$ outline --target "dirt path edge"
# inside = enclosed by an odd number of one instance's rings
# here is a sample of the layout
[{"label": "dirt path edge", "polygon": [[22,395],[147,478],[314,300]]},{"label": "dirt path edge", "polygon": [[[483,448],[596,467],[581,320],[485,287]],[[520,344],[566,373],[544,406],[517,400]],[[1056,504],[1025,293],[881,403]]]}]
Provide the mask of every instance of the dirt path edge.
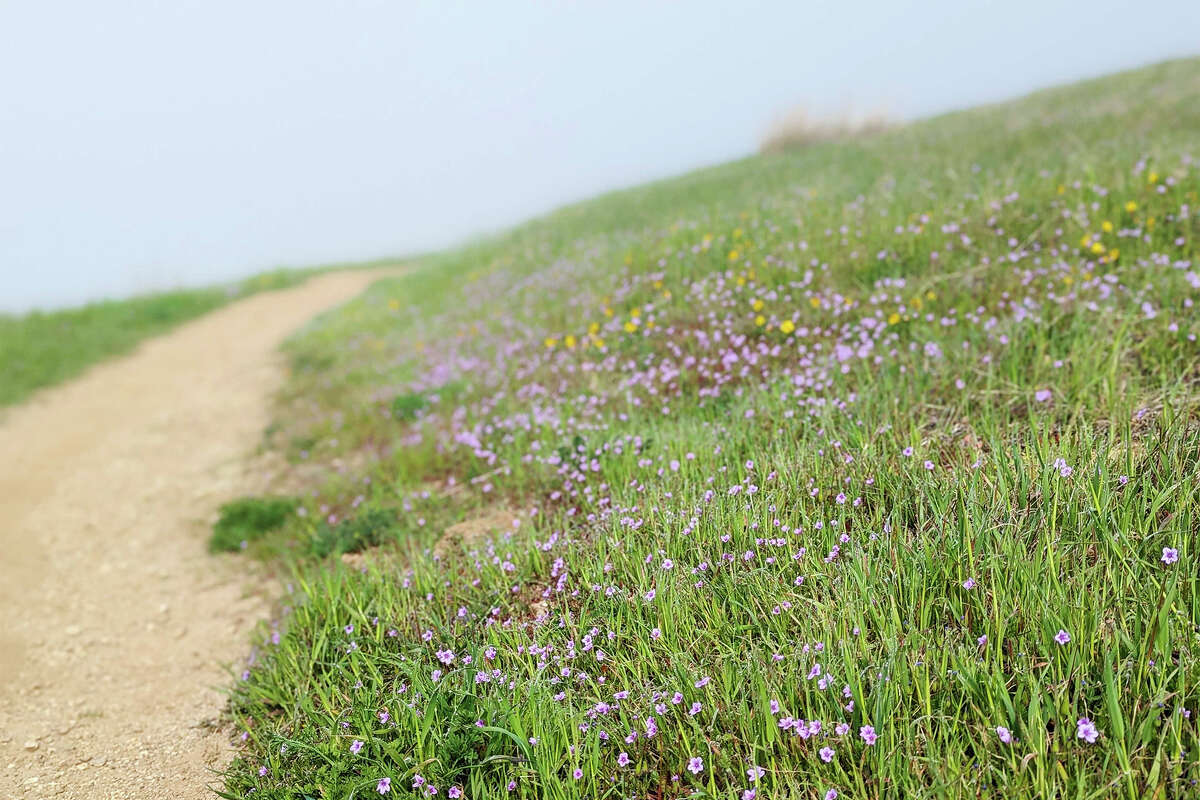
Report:
[{"label": "dirt path edge", "polygon": [[323,274],[295,288],[254,295],[144,343],[133,353],[98,366],[68,384],[45,391],[0,418],[0,798],[213,798],[210,787],[229,754],[228,741],[213,728],[223,706],[224,665],[244,657],[247,634],[268,606],[241,563],[207,556],[203,545],[215,508],[255,484],[247,461],[269,420],[272,399],[287,373],[278,348],[286,336],[323,311],[347,301],[387,272],[360,271]]}]

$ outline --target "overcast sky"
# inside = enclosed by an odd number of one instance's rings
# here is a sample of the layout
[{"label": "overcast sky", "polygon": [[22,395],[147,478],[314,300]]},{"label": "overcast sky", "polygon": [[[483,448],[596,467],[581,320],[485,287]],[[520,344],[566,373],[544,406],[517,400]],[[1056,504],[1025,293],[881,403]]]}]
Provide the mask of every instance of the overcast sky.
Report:
[{"label": "overcast sky", "polygon": [[888,110],[906,118],[1008,97],[1043,86],[1200,51],[1200,2],[1008,0],[1004,2],[859,0],[855,2],[551,2],[420,2],[193,0],[0,0],[0,310],[52,306],[164,287],[210,283],[277,266],[372,258],[446,246],[477,232],[495,230],[573,199],[750,153],[773,116],[791,106]]}]

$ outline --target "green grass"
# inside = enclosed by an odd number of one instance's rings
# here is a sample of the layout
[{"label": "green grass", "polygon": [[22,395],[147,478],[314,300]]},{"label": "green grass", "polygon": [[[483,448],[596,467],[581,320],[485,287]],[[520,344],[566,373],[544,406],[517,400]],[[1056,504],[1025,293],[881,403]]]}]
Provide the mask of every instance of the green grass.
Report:
[{"label": "green grass", "polygon": [[124,299],[95,302],[81,307],[51,311],[35,311],[20,315],[0,314],[0,407],[20,403],[37,390],[57,384],[76,376],[95,363],[129,352],[140,342],[237,299],[259,292],[289,287],[301,282],[318,270],[310,269],[281,269],[260,274],[228,287],[179,290]]},{"label": "green grass", "polygon": [[0,316],[0,406],[20,403],[36,390],[59,383],[80,373],[94,363],[128,351],[145,338],[161,333],[182,322],[207,312],[227,302],[228,294],[220,288],[178,291],[118,301],[106,301],[66,310]]},{"label": "green grass", "polygon": [[249,497],[236,500],[223,505],[209,541],[209,548],[211,552],[234,551],[243,549],[264,535],[281,527],[297,506],[296,499],[279,497]]},{"label": "green grass", "polygon": [[[230,692],[239,753],[223,779],[226,797],[371,797],[387,779],[392,796],[460,792],[467,798],[681,797],[840,798],[1166,798],[1198,796],[1200,625],[1196,532],[1200,527],[1200,247],[1200,60],[1173,62],[914,124],[873,138],[756,157],[569,207],[496,238],[441,255],[316,321],[289,343],[295,369],[273,440],[314,484],[294,516],[250,549],[289,572],[289,593]],[[517,520],[443,537],[447,527],[504,511]],[[323,557],[369,547],[359,562]]]}]

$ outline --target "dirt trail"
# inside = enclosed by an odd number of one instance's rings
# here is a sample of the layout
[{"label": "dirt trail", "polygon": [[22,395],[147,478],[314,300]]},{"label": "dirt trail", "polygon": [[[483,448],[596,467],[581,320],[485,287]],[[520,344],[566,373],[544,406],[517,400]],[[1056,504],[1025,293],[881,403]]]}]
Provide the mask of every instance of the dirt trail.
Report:
[{"label": "dirt trail", "polygon": [[249,585],[245,568],[230,558],[212,558],[203,547],[216,506],[263,478],[252,471],[248,459],[267,424],[271,397],[286,373],[277,348],[284,338],[316,314],[353,297],[382,273],[343,272],[318,276],[297,288],[261,294],[237,302],[146,343],[131,355],[99,366],[69,384],[45,392],[0,419],[0,798],[212,798],[207,786],[229,753],[226,735],[211,729],[223,705],[218,689],[227,679],[223,667],[245,655],[247,634],[267,606]]}]

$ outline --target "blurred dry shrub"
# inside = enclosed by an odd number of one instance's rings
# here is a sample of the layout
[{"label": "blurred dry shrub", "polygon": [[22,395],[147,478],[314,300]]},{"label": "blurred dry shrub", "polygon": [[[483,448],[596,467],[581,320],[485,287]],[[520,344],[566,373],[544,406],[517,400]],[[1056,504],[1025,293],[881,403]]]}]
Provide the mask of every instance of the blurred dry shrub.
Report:
[{"label": "blurred dry shrub", "polygon": [[802,107],[795,107],[774,119],[760,142],[759,151],[764,154],[776,153],[805,147],[820,143],[872,136],[898,127],[899,123],[887,113],[880,111],[858,114],[847,112],[831,115],[817,116]]}]

